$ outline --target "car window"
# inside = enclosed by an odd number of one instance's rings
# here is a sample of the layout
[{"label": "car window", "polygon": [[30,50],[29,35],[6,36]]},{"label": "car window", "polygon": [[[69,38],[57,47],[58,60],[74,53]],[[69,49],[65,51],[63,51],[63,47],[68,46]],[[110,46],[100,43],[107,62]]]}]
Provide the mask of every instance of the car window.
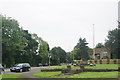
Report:
[{"label": "car window", "polygon": [[23,64],[16,64],[15,67],[22,67]]},{"label": "car window", "polygon": [[0,68],[2,68],[2,65],[0,63]]}]

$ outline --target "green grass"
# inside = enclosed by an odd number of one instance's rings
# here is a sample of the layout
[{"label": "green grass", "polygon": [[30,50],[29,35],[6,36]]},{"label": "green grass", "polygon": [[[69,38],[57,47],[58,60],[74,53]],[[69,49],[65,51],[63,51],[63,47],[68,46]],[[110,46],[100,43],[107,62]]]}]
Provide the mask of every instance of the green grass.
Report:
[{"label": "green grass", "polygon": [[3,73],[2,78],[16,78],[22,76],[22,74],[4,74]]},{"label": "green grass", "polygon": [[[64,66],[59,66],[53,67],[49,67],[46,69],[66,69],[67,67],[65,64]],[[71,68],[74,69],[78,69],[80,68],[72,65]]]},{"label": "green grass", "polygon": [[[75,74],[67,78],[117,78],[118,76],[118,72],[116,71],[112,72],[84,72],[77,74]],[[40,72],[33,74],[33,75],[37,77],[48,78],[63,78],[61,77],[65,74],[61,74],[62,73],[60,71],[58,72]],[[94,67],[90,66],[85,67],[85,68],[90,69],[118,69],[118,64],[98,64]],[[46,69],[65,69],[68,67],[66,66],[57,66],[55,67],[50,67]],[[81,67],[78,67],[72,66],[72,69],[78,69]],[[60,74],[62,75],[58,75],[56,74]]]},{"label": "green grass", "polygon": [[2,80],[24,80],[22,79],[17,78],[23,75],[21,74],[2,74],[4,75],[0,75],[1,78],[2,76]]},{"label": "green grass", "polygon": [[49,67],[46,69],[66,69],[68,67],[64,65],[65,66],[61,66]]},{"label": "green grass", "polygon": [[[94,66],[88,66],[84,68],[88,69],[118,69],[118,64],[97,64],[97,65],[93,67]],[[66,69],[67,67],[65,64],[64,66],[59,66],[53,67],[49,67],[46,69]],[[77,66],[79,67],[73,66],[71,66],[73,70],[74,69],[79,69],[81,67]]]},{"label": "green grass", "polygon": [[[59,71],[57,72],[38,72],[32,75],[34,76],[44,78],[53,78],[53,76],[60,74],[62,73]],[[58,77],[60,76],[55,76]]]},{"label": "green grass", "polygon": [[94,66],[88,66],[84,68],[91,69],[118,69],[118,64],[97,64],[97,65],[93,67]]},{"label": "green grass", "polygon": [[116,71],[112,72],[85,72],[77,74],[70,76],[68,77],[71,78],[117,78],[118,76],[118,72]]}]

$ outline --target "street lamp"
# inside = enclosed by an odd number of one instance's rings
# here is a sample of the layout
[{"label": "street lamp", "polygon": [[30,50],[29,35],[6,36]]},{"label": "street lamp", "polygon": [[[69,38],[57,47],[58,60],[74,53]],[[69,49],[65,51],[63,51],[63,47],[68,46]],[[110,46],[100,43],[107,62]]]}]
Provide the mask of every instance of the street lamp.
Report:
[{"label": "street lamp", "polygon": [[49,67],[50,65],[50,60],[51,56],[49,52],[48,56],[49,60]]}]

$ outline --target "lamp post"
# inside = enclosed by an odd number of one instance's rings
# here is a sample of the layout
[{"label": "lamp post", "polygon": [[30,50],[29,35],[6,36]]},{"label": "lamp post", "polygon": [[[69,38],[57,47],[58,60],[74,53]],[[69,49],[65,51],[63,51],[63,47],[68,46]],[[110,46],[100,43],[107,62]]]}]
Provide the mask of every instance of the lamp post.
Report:
[{"label": "lamp post", "polygon": [[51,56],[49,52],[48,56],[49,60],[49,68],[50,66],[50,60]]}]

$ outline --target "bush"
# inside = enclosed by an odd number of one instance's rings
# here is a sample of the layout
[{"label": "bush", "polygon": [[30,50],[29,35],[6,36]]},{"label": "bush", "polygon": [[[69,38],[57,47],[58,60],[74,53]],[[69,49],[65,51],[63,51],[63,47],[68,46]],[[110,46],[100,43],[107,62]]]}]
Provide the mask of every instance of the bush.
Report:
[{"label": "bush", "polygon": [[102,64],[102,60],[101,59],[99,60],[100,64]]},{"label": "bush", "polygon": [[82,69],[83,71],[84,67],[83,65],[82,65],[80,65],[80,69]]},{"label": "bush", "polygon": [[107,64],[110,64],[110,59],[107,59]]},{"label": "bush", "polygon": [[53,72],[62,71],[64,69],[42,69],[41,72]]},{"label": "bush", "polygon": [[69,65],[67,65],[67,69],[71,69],[71,66]]},{"label": "bush", "polygon": [[60,72],[64,73],[68,73],[70,70],[66,69],[64,69]]},{"label": "bush", "polygon": [[77,61],[78,65],[80,65],[80,60]]},{"label": "bush", "polygon": [[95,64],[97,64],[97,60],[94,60]]},{"label": "bush", "polygon": [[89,60],[89,63],[93,63],[93,61],[91,60]]},{"label": "bush", "polygon": [[117,62],[117,60],[113,60],[114,64],[118,63]]}]

